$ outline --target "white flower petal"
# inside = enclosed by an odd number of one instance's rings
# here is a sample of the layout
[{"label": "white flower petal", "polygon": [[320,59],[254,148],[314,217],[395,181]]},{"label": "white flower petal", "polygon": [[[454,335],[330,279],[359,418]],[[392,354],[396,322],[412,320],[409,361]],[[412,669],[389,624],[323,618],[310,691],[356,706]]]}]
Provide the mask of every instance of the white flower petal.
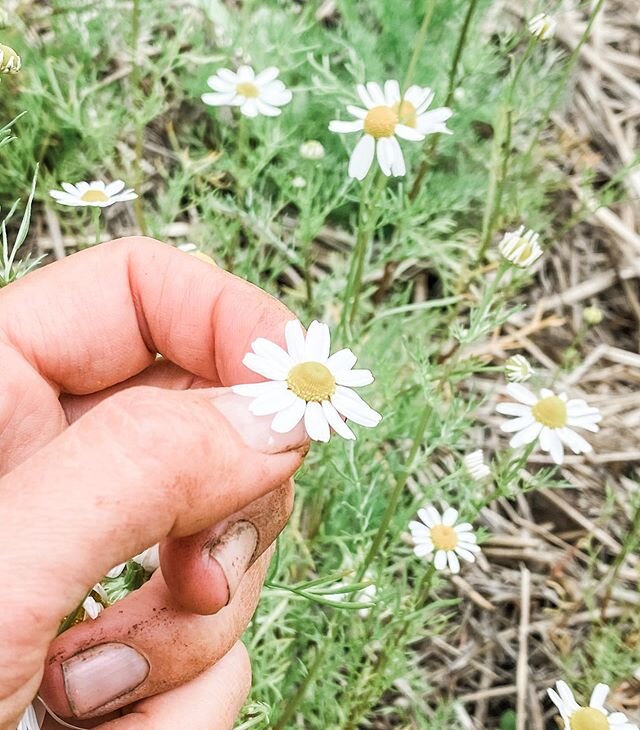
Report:
[{"label": "white flower petal", "polygon": [[378,163],[383,174],[387,176],[391,176],[392,155],[392,151],[390,143],[390,138],[384,138],[384,137],[377,140],[376,147],[376,155]]},{"label": "white flower petal", "polygon": [[250,118],[255,118],[259,113],[256,98],[249,98],[240,104],[240,112],[244,115]]},{"label": "white flower petal", "polygon": [[435,554],[434,565],[437,570],[442,570],[446,567],[447,563],[447,555],[446,551],[442,550],[438,550]]},{"label": "white flower petal", "polygon": [[557,430],[557,433],[562,442],[568,446],[572,450],[574,454],[591,453],[593,450],[592,446],[581,436],[571,429],[565,427]]},{"label": "white flower petal", "polygon": [[397,80],[389,80],[384,83],[384,92],[385,102],[387,106],[392,106],[397,103],[401,101],[401,95],[400,86]]},{"label": "white flower petal", "polygon": [[277,413],[271,424],[271,428],[278,433],[287,433],[297,426],[305,415],[306,405],[305,401],[298,397],[295,402],[287,408]]},{"label": "white flower petal", "polygon": [[271,88],[265,88],[260,95],[261,100],[275,107],[279,107],[287,105],[292,99],[292,92],[285,88],[281,89]]},{"label": "white flower petal", "polygon": [[304,361],[305,353],[305,333],[299,320],[289,320],[285,326],[285,338],[289,355],[296,364]]},{"label": "white flower petal", "polygon": [[282,383],[282,389],[277,392],[273,392],[265,394],[254,400],[249,407],[250,412],[257,416],[271,415],[286,409],[294,403],[298,396],[290,390],[287,389],[286,384]]},{"label": "white flower petal", "polygon": [[347,111],[355,117],[360,120],[364,119],[368,113],[366,109],[352,105],[347,105]]},{"label": "white flower petal", "polygon": [[348,172],[349,177],[361,180],[365,178],[372,164],[375,150],[375,142],[373,136],[365,134],[357,143],[351,155],[349,163]]},{"label": "white flower petal", "polygon": [[256,355],[265,359],[272,361],[288,373],[295,363],[289,354],[283,348],[271,341],[265,338],[260,337],[252,342],[252,348]]},{"label": "white flower petal", "polygon": [[473,525],[468,522],[463,522],[465,523],[460,523],[454,527],[455,532],[459,534],[473,531]]},{"label": "white flower petal", "polygon": [[373,82],[368,82],[366,85],[367,93],[368,91],[370,97],[376,106],[381,105],[383,106],[386,105],[384,94],[381,87],[379,83]]},{"label": "white flower petal", "polygon": [[229,69],[225,68],[219,68],[216,73],[219,77],[231,84],[236,85],[239,81],[237,73]]},{"label": "white flower petal", "polygon": [[548,448],[544,448],[542,449],[549,452],[554,462],[559,465],[563,463],[564,451],[562,442],[556,431],[551,429],[545,428],[541,434],[541,447],[542,445],[542,435],[547,433]]},{"label": "white flower petal", "polygon": [[517,448],[520,446],[531,443],[537,439],[543,427],[541,423],[535,422],[529,426],[516,434],[510,441],[510,446],[513,448]]},{"label": "white flower petal", "polygon": [[329,130],[336,133],[349,133],[363,130],[363,122],[357,119],[355,120],[347,121],[335,120],[330,122],[329,126]]},{"label": "white flower petal", "polygon": [[448,562],[449,568],[452,574],[456,574],[460,572],[460,563],[458,558],[456,554],[453,550],[447,551]]},{"label": "white flower petal", "polygon": [[530,426],[531,424],[536,422],[534,417],[529,412],[529,414],[521,416],[505,422],[500,425],[500,429],[504,432],[509,433],[522,430]]},{"label": "white flower petal", "polygon": [[363,399],[351,389],[338,385],[335,392],[331,398],[331,402],[340,414],[361,425],[368,427],[372,427],[377,426],[380,421],[382,416],[365,403]]},{"label": "white flower petal", "polygon": [[425,557],[433,552],[433,546],[428,546],[430,545],[420,543],[414,546],[414,554],[418,557]]},{"label": "white flower petal", "polygon": [[322,401],[322,409],[325,417],[329,425],[338,435],[347,440],[355,440],[355,434],[343,420],[333,406],[329,401]]},{"label": "white flower petal", "polygon": [[376,105],[372,98],[370,96],[366,88],[363,84],[357,84],[356,89],[358,94],[364,105],[366,109],[370,109]]},{"label": "white flower petal", "polygon": [[274,80],[278,77],[279,73],[279,69],[275,66],[271,66],[260,72],[255,78],[255,84],[258,86],[264,85]]},{"label": "white flower petal", "polygon": [[257,398],[268,393],[279,392],[287,388],[286,381],[268,381],[264,382],[247,384],[240,384],[232,386],[232,391],[237,394],[244,396]]},{"label": "white flower petal", "polygon": [[421,522],[415,520],[409,521],[409,528],[412,534],[413,540],[419,540],[422,542],[426,540],[431,540],[431,529]]},{"label": "white flower petal", "polygon": [[235,93],[236,83],[223,78],[218,74],[211,76],[207,79],[207,85],[214,91],[222,93]]},{"label": "white flower petal", "polygon": [[115,566],[105,574],[107,578],[116,578],[120,576],[126,567],[126,562],[124,562]]},{"label": "white flower petal", "polygon": [[431,528],[437,525],[442,524],[442,519],[440,513],[432,505],[428,505],[423,508],[418,510],[418,514],[420,518],[427,526]]},{"label": "white flower petal", "polygon": [[597,684],[592,693],[589,706],[596,709],[604,710],[604,703],[608,695],[609,691],[609,686],[603,683]]},{"label": "white flower petal", "polygon": [[529,389],[522,385],[517,383],[509,383],[506,388],[508,394],[514,399],[529,406],[535,405],[538,401],[538,399]]},{"label": "white flower petal", "polygon": [[289,370],[280,363],[259,356],[254,353],[247,353],[244,357],[242,362],[247,368],[260,375],[271,380],[286,380]]},{"label": "white flower petal", "polygon": [[389,137],[390,144],[389,145],[391,156],[391,174],[397,177],[406,175],[406,168],[403,154],[399,143],[396,137]]},{"label": "white flower petal", "polygon": [[515,416],[523,416],[531,413],[531,407],[520,403],[505,402],[496,404],[496,411],[504,415]]},{"label": "white flower petal", "polygon": [[363,369],[341,371],[338,373],[334,374],[337,384],[349,387],[362,387],[371,384],[374,380],[373,374],[369,370]]},{"label": "white flower petal", "polygon": [[462,559],[467,562],[472,563],[476,561],[476,556],[471,551],[464,547],[458,545],[455,549],[456,554]]},{"label": "white flower petal", "polygon": [[440,133],[451,134],[452,132],[447,128],[445,123],[452,115],[452,111],[445,107],[426,112],[420,113],[416,120],[416,128],[424,135],[435,133]]},{"label": "white flower petal", "polygon": [[106,185],[105,190],[105,194],[111,197],[115,196],[122,191],[125,187],[125,182],[121,180],[116,180]]},{"label": "white flower petal", "polygon": [[330,331],[327,324],[314,320],[309,326],[305,341],[305,359],[309,361],[315,361],[326,365],[330,354]]},{"label": "white flower petal", "polygon": [[282,111],[277,107],[267,103],[259,98],[257,98],[256,101],[258,111],[261,115],[269,117],[275,117],[281,115]]},{"label": "white flower petal", "polygon": [[252,67],[245,65],[241,65],[238,69],[236,76],[238,83],[253,82],[255,81],[255,73]]},{"label": "white flower petal", "polygon": [[448,527],[453,526],[456,521],[458,517],[458,511],[452,507],[448,507],[444,512],[442,516],[442,524]]},{"label": "white flower petal", "polygon": [[406,140],[413,141],[420,141],[424,139],[425,135],[419,130],[415,128],[402,124],[397,124],[395,128],[395,134],[399,137]]},{"label": "white flower petal", "polygon": [[330,356],[326,364],[329,369],[336,378],[338,373],[340,373],[351,370],[357,361],[356,355],[348,348],[344,348]]},{"label": "white flower petal", "polygon": [[561,699],[565,706],[564,710],[568,713],[574,712],[576,710],[581,708],[577,703],[573,694],[567,683],[562,680],[560,680],[555,684]]},{"label": "white flower petal", "polygon": [[328,442],[330,438],[330,432],[329,425],[319,402],[308,402],[306,408],[304,418],[305,427],[308,434],[311,439],[322,442]]},{"label": "white flower petal", "polygon": [[[69,183],[63,182],[61,185],[64,191],[65,191],[72,196],[80,197],[81,193],[75,185]],[[58,191],[51,191],[51,195],[52,194]]]}]

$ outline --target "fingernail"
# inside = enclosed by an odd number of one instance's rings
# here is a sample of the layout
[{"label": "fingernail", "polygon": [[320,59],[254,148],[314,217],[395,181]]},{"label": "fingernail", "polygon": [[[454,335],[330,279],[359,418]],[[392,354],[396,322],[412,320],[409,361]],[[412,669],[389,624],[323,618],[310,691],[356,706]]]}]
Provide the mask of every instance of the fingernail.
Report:
[{"label": "fingernail", "polygon": [[239,434],[248,446],[267,454],[274,454],[297,449],[307,442],[308,438],[302,422],[297,425],[292,431],[284,434],[273,431],[271,426],[274,416],[257,416],[251,413],[249,407],[253,399],[230,392],[215,398],[214,404]]},{"label": "fingernail", "polygon": [[226,579],[229,593],[227,602],[231,600],[250,565],[258,543],[258,533],[254,525],[244,519],[230,526],[215,543],[209,547],[211,557],[215,559],[221,567]]},{"label": "fingernail", "polygon": [[107,643],[90,648],[61,663],[66,694],[70,707],[77,717],[92,711],[132,691],[146,679],[150,668],[146,659],[134,649],[122,643]]}]

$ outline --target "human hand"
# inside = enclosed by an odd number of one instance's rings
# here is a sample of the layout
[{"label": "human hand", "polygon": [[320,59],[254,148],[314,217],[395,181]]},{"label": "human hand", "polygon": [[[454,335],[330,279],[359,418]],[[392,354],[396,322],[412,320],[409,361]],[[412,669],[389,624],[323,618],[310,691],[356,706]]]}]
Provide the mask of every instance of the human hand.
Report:
[{"label": "human hand", "polygon": [[[237,641],[254,610],[267,563],[266,551],[286,522],[292,499],[291,479],[308,449],[303,426],[286,435],[272,433],[268,419],[250,415],[246,400],[223,387],[257,379],[240,362],[257,335],[282,342],[289,312],[259,289],[181,252],[148,239],[124,239],[77,254],[27,277],[0,292],[0,476],[0,567],[4,576],[0,615],[0,730],[12,730],[39,688],[44,699],[60,716],[94,717],[126,706],[128,715],[101,723],[103,730],[161,729],[178,727],[228,729],[248,687],[248,663]],[[97,620],[84,622],[55,638],[60,622],[111,567],[161,541],[161,569],[140,589],[104,611]]]}]

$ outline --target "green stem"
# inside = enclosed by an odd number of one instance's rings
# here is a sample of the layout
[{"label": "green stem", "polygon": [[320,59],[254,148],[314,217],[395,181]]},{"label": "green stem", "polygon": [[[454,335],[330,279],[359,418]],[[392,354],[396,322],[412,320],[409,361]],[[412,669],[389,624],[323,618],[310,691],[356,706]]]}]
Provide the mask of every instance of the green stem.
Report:
[{"label": "green stem", "polygon": [[550,117],[551,113],[556,106],[560,96],[565,90],[567,80],[578,59],[581,48],[589,38],[593,24],[604,3],[604,0],[598,0],[596,5],[590,16],[585,29],[578,43],[571,54],[558,84],[550,100],[540,121],[537,126],[536,131],[525,153],[525,159],[529,158],[538,140]]},{"label": "green stem", "polygon": [[428,29],[435,6],[435,0],[426,0],[424,16],[416,39],[414,48],[405,77],[402,88],[403,94],[413,81],[419,58],[425,43]]},{"label": "green stem", "polygon": [[133,203],[136,221],[142,234],[147,236],[148,232],[142,197],[142,166],[143,156],[144,126],[141,120],[142,112],[136,97],[140,92],[140,69],[138,61],[138,51],[140,30],[141,0],[133,0],[131,19],[131,36],[132,58],[131,83],[133,91],[133,106],[135,110],[135,156],[134,187],[138,194]]},{"label": "green stem", "polygon": [[278,720],[272,725],[271,730],[283,730],[287,725],[295,713],[298,707],[303,700],[310,683],[314,679],[320,668],[327,651],[331,645],[332,638],[330,630],[327,639],[322,647],[317,648],[316,658],[298,688],[290,698]]},{"label": "green stem", "polygon": [[631,529],[623,543],[622,548],[616,557],[609,573],[605,578],[604,583],[607,587],[602,603],[601,610],[601,620],[605,621],[608,604],[611,598],[613,587],[616,583],[617,577],[628,554],[636,549],[640,536],[640,502],[634,512],[631,523]]},{"label": "green stem", "polygon": [[523,69],[537,40],[532,37],[515,70],[509,87],[506,104],[502,104],[500,110],[500,119],[494,144],[489,184],[489,193],[483,221],[483,228],[480,248],[478,254],[478,260],[481,261],[494,234],[497,220],[501,210],[502,199],[508,175],[511,152],[511,146],[513,122],[513,111],[515,91]]},{"label": "green stem", "polygon": [[[458,73],[458,68],[467,39],[473,16],[478,4],[478,0],[470,0],[461,29],[449,73],[448,90],[444,105],[446,108],[451,104],[457,83]],[[434,154],[440,137],[434,135],[425,146],[425,152],[409,194],[409,198],[412,202],[417,196]]]},{"label": "green stem", "polygon": [[97,206],[92,209],[92,215],[95,234],[95,245],[99,244],[101,241],[100,218],[101,209]]},{"label": "green stem", "polygon": [[405,488],[409,477],[414,467],[414,463],[419,450],[422,445],[427,426],[432,414],[432,408],[426,405],[423,409],[414,434],[411,448],[403,469],[398,478],[388,501],[387,506],[377,531],[363,562],[358,569],[356,576],[356,582],[361,581],[367,570],[375,558],[387,535],[389,525],[396,511],[398,503]]}]

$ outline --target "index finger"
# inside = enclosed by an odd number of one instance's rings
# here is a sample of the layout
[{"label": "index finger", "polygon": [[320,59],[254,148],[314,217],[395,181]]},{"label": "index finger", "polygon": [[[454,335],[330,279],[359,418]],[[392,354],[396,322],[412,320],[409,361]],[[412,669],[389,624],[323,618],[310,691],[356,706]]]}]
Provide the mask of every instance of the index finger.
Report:
[{"label": "index finger", "polygon": [[31,274],[0,293],[0,337],[20,353],[43,377],[62,391],[77,394],[96,392],[139,373],[152,362],[158,352],[184,369],[223,386],[257,379],[240,361],[258,335],[280,343],[284,342],[284,324],[294,316],[279,302],[251,284],[158,241],[141,237],[129,237],[80,252]]}]

